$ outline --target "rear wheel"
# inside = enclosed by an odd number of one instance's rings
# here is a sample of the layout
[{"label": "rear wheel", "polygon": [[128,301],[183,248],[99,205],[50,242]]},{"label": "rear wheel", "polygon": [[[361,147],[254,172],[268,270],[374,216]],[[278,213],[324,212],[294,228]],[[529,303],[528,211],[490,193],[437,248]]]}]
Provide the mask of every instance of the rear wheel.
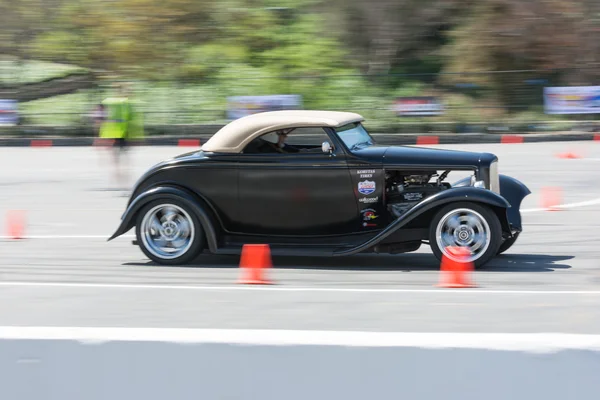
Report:
[{"label": "rear wheel", "polygon": [[136,231],[137,241],[143,253],[152,260],[160,264],[169,265],[185,264],[195,258],[201,250],[204,237],[204,233],[198,219],[184,202],[176,199],[167,199],[154,201],[145,206],[138,214],[136,225]]},{"label": "rear wheel", "polygon": [[[483,266],[496,255],[502,240],[502,230],[500,222],[494,212],[487,207],[475,203],[461,202],[448,205],[438,211],[432,221],[429,234],[430,244],[434,255],[441,261],[443,257],[460,262],[472,262],[476,268]],[[470,255],[465,259],[458,259],[449,251],[447,247],[463,247],[469,250]]]}]

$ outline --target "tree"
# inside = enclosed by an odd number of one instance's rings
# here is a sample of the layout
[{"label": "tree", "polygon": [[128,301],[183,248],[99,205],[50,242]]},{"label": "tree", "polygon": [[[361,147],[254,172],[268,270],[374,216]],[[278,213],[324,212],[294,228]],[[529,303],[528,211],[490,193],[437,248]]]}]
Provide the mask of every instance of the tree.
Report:
[{"label": "tree", "polygon": [[[443,52],[446,61],[444,72],[451,74],[444,76],[443,81],[449,84],[462,83],[466,80],[489,88],[492,94],[496,95],[505,106],[515,105],[518,91],[523,90],[525,78],[549,78],[559,84],[580,84],[591,83],[591,78],[597,77],[597,71],[587,71],[585,66],[597,62],[598,52],[591,49],[598,49],[598,35],[586,15],[586,6],[583,1],[539,0],[489,0],[475,5],[459,24],[454,27],[451,36],[451,43]],[[526,71],[518,75],[497,71]],[[459,73],[478,72],[467,76]]]},{"label": "tree", "polygon": [[337,17],[342,19],[336,25],[339,33],[346,43],[354,50],[353,54],[360,63],[359,67],[368,74],[373,75],[391,73],[394,67],[416,57],[435,52],[440,44],[438,38],[439,32],[450,27],[464,8],[466,0],[374,0],[370,1],[354,0],[333,0],[331,4],[330,14],[335,15],[338,9],[343,10]]},{"label": "tree", "polygon": [[186,43],[208,41],[217,29],[212,17],[217,0],[194,2],[183,0],[123,0],[111,2],[103,0],[62,0],[59,6],[57,15],[49,22],[52,29],[43,31],[35,38],[33,54],[51,60],[61,59],[94,69],[114,71],[121,73],[136,71],[141,74],[155,75],[160,72],[164,73],[166,66],[178,64],[182,59],[181,47]]}]

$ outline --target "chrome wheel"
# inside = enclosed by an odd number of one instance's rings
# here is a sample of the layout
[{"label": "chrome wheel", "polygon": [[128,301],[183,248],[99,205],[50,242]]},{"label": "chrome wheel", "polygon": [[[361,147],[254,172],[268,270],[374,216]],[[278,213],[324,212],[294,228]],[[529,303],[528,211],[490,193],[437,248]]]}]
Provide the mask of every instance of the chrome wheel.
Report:
[{"label": "chrome wheel", "polygon": [[[443,255],[455,261],[472,262],[481,257],[489,247],[491,238],[491,233],[489,225],[485,218],[480,214],[473,210],[465,208],[458,208],[450,211],[441,218],[437,226],[435,235],[437,244]],[[446,247],[463,247],[468,249],[471,255],[465,259],[458,259],[450,253]]]},{"label": "chrome wheel", "polygon": [[177,258],[188,252],[194,240],[195,234],[194,224],[191,217],[185,210],[178,206],[173,204],[161,204],[150,209],[144,216],[140,226],[141,240],[146,250],[156,257],[162,259],[168,260]]}]

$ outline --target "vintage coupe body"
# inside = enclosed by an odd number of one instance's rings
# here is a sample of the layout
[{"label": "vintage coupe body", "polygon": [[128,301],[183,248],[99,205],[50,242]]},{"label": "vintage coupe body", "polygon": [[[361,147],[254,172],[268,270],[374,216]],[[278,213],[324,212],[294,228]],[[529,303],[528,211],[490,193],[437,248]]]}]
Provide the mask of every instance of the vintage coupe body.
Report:
[{"label": "vintage coupe body", "polygon": [[[269,244],[274,255],[302,255],[345,256],[360,253],[403,253],[417,250],[424,243],[430,245],[435,256],[441,260],[443,256],[456,259],[449,247],[456,246],[468,248],[470,256],[457,260],[471,262],[478,268],[512,246],[522,231],[520,203],[531,192],[520,181],[498,173],[498,158],[492,154],[403,146],[379,146],[362,125],[363,117],[355,113],[299,110],[259,113],[233,121],[218,131],[197,151],[181,155],[152,167],[136,183],[120,224],[110,241],[135,227],[137,244],[146,256],[160,264],[173,265],[191,262],[201,253],[240,254],[244,244],[258,243]],[[273,144],[267,140],[276,133],[287,133],[287,147]],[[465,176],[452,184],[445,181],[449,174],[461,174]]]}]

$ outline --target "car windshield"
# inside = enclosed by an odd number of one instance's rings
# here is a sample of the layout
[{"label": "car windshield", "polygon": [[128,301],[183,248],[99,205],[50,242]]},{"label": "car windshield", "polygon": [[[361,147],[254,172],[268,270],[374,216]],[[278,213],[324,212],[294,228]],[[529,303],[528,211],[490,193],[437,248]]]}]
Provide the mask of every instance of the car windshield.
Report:
[{"label": "car windshield", "polygon": [[336,128],[336,132],[339,137],[350,150],[354,150],[359,149],[373,145],[375,143],[373,138],[369,134],[362,125],[361,123],[351,123],[338,128]]}]

